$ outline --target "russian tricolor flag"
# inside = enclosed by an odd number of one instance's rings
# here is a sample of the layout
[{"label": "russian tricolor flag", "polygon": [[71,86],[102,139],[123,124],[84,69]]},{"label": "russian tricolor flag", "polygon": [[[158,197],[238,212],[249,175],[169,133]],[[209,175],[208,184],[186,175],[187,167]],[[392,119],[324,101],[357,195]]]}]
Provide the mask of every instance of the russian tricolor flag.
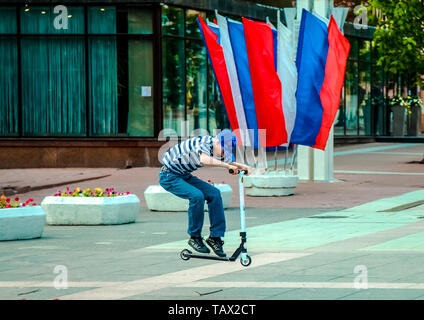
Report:
[{"label": "russian tricolor flag", "polygon": [[[289,142],[324,150],[339,105],[350,44],[340,31],[332,15],[328,25],[308,11],[303,10],[299,35],[299,39],[295,66],[293,60],[294,50],[289,46],[290,31],[279,22],[278,31],[272,29],[269,23],[257,22],[244,18],[242,23],[231,20],[217,14],[218,26],[206,24],[199,15],[198,21],[213,69],[229,119],[231,127],[238,137],[239,145],[259,147],[275,147]],[[266,139],[257,133],[261,128],[266,130]],[[249,136],[244,133],[250,129]]]},{"label": "russian tricolor flag", "polygon": [[242,141],[239,130],[239,124],[235,108],[228,70],[225,60],[223,49],[218,40],[218,34],[213,31],[204,21],[200,15],[198,17],[198,22],[207,50],[209,58],[213,68],[214,73],[227,113],[231,127],[237,136],[238,144],[241,145]]},{"label": "russian tricolor flag", "polygon": [[[218,43],[218,34],[211,29],[199,15],[198,21],[214,72],[232,128],[244,145],[258,147],[258,140],[261,147],[277,146],[287,142],[287,135],[282,108],[281,83],[276,72],[276,36],[268,24],[253,21],[243,18],[243,24],[234,23],[223,17],[217,15],[218,19],[220,40]],[[266,130],[266,136],[257,134],[260,128]],[[250,135],[239,133],[250,129]]]},{"label": "russian tricolor flag", "polygon": [[253,21],[242,17],[251,78],[258,129],[266,129],[266,142],[261,134],[259,138],[261,147],[274,147],[287,143],[287,134],[282,106],[282,91],[281,82],[277,73],[277,59],[276,55],[277,49],[276,45],[277,33],[273,31],[270,25],[266,23]]},{"label": "russian tricolor flag", "polygon": [[340,98],[344,80],[347,59],[350,48],[350,44],[341,32],[332,15],[328,26],[314,15],[303,9],[299,35],[296,63],[298,71],[298,79],[296,96],[297,102],[296,118],[294,128],[291,137],[291,142],[297,144],[304,145],[323,150],[325,149],[328,137],[339,106]]}]

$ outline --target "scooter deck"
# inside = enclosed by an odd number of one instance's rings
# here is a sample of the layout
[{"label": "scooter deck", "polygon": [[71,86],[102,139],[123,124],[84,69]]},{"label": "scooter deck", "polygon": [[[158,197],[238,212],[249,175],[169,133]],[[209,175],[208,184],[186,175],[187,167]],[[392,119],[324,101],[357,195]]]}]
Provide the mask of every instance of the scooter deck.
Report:
[{"label": "scooter deck", "polygon": [[241,245],[234,253],[231,257],[222,257],[210,255],[204,255],[194,253],[187,249],[185,249],[180,253],[180,257],[184,260],[186,261],[192,258],[223,261],[229,262],[233,262],[238,258],[242,251],[246,255],[240,259],[241,264],[246,267],[250,265],[252,260],[250,256],[248,254],[247,256],[247,251],[243,250]]},{"label": "scooter deck", "polygon": [[206,259],[211,260],[228,261],[235,261],[235,259],[232,259],[228,257],[222,257],[210,255],[204,255],[192,253],[188,254],[187,253],[187,257],[194,258]]}]

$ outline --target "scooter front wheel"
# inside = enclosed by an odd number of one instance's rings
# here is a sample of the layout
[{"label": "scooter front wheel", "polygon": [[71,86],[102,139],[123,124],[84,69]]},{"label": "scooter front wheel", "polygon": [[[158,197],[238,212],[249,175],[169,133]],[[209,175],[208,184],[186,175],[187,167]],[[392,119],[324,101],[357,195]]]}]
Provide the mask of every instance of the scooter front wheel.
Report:
[{"label": "scooter front wheel", "polygon": [[187,249],[185,249],[181,251],[180,256],[182,260],[186,261],[190,259],[190,255],[193,253]]},{"label": "scooter front wheel", "polygon": [[240,260],[241,265],[245,267],[249,266],[251,264],[252,260],[250,256],[249,255],[245,255],[247,256],[243,259],[242,257]]}]

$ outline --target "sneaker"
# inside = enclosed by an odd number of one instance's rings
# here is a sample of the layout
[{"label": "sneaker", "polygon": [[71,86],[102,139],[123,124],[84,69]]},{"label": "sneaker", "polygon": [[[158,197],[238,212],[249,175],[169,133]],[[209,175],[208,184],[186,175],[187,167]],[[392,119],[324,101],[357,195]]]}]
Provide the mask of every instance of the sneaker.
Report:
[{"label": "sneaker", "polygon": [[224,241],[221,240],[221,238],[209,237],[210,238],[206,239],[206,242],[212,249],[215,253],[217,255],[220,257],[226,257],[226,255],[224,251],[223,252],[223,247]]},{"label": "sneaker", "polygon": [[191,237],[188,242],[189,245],[196,251],[202,253],[210,253],[210,251],[205,245],[203,242],[203,239],[200,237]]}]

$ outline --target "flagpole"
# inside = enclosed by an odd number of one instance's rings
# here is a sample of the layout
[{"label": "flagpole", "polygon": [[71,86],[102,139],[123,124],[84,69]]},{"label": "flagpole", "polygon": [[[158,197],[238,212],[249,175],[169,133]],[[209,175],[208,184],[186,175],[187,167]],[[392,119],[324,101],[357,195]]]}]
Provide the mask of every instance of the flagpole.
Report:
[{"label": "flagpole", "polygon": [[274,147],[276,148],[274,152],[274,171],[277,172],[277,155],[278,147]]},{"label": "flagpole", "polygon": [[296,144],[295,143],[294,148],[292,160],[291,166],[290,171],[291,169],[291,174],[293,174],[293,169],[295,161],[295,160],[297,156],[298,145]]},{"label": "flagpole", "polygon": [[288,146],[286,148],[285,152],[285,156],[284,171],[285,175],[287,175],[287,170],[288,154],[288,149],[290,144],[288,144]]}]

